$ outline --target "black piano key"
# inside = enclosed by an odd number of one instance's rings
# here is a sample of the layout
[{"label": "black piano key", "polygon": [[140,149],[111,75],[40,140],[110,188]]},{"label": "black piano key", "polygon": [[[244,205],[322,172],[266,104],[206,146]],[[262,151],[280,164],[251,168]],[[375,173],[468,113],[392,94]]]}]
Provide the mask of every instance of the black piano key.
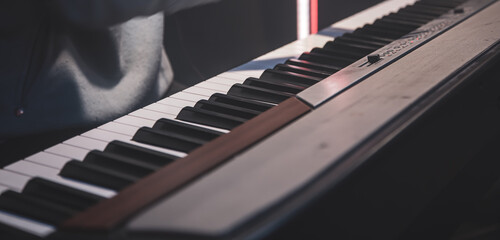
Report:
[{"label": "black piano key", "polygon": [[314,69],[309,68],[301,66],[298,66],[286,64],[277,64],[274,68],[274,69],[282,71],[292,72],[306,75],[323,79],[330,76],[332,74],[331,73]]},{"label": "black piano key", "polygon": [[[314,53],[326,55],[333,57],[342,57],[348,59],[351,63],[356,61],[365,56],[364,54],[357,53],[352,51],[348,51],[343,49],[340,47],[335,47],[333,48],[328,48],[330,49],[322,48],[313,48],[310,52],[310,53]],[[374,48],[377,49],[379,48]]]},{"label": "black piano key", "polygon": [[171,149],[183,152],[189,152],[202,145],[208,141],[205,140],[167,131],[151,128],[145,127],[141,127],[136,133],[133,137],[133,140],[139,142],[157,146]]},{"label": "black piano key", "polygon": [[209,101],[214,102],[222,103],[247,109],[262,112],[266,111],[273,107],[273,105],[261,102],[239,97],[226,95],[221,93],[217,93],[212,95],[209,99]]},{"label": "black piano key", "polygon": [[290,65],[308,68],[308,69],[312,69],[324,72],[330,74],[330,75],[342,69],[341,67],[337,67],[328,65],[310,62],[305,60],[295,59],[290,59],[285,62],[285,64]]},{"label": "black piano key", "polygon": [[[292,83],[299,86],[308,87],[322,80],[322,78],[313,77],[297,73],[283,71],[272,69],[266,69],[262,74],[259,78],[259,79],[267,81],[276,82]],[[341,59],[339,61],[343,60],[345,59]]]},{"label": "black piano key", "polygon": [[383,47],[387,45],[387,43],[382,43],[377,41],[369,40],[364,39],[359,37],[354,37],[351,35],[346,35],[348,36],[344,36],[336,38],[335,38],[333,42],[336,43],[351,43],[358,44],[366,46],[374,47],[375,48],[379,48]]},{"label": "black piano key", "polygon": [[129,185],[135,182],[140,178],[133,176],[115,171],[111,169],[107,169],[103,167],[75,160],[71,160],[65,164],[59,175],[63,177],[69,178],[100,186],[103,187],[115,190],[120,190]]},{"label": "black piano key", "polygon": [[436,5],[421,3],[417,4],[414,4],[412,7],[416,9],[421,9],[425,11],[425,10],[439,12],[442,14],[446,13],[447,12],[451,9],[453,9],[453,7],[448,7]]},{"label": "black piano key", "polygon": [[0,223],[0,236],[2,236],[2,240],[4,239],[11,240],[42,240],[47,238],[42,238],[38,236],[32,234],[25,231],[9,225],[2,223]]},{"label": "black piano key", "polygon": [[232,116],[246,119],[250,119],[260,114],[262,112],[247,109],[230,105],[222,103],[213,102],[206,100],[199,100],[193,108],[197,108],[228,115]]},{"label": "black piano key", "polygon": [[419,9],[407,7],[408,8],[403,8],[398,11],[398,13],[410,13],[417,14],[420,16],[426,16],[432,19],[435,18],[436,18],[443,14],[433,11],[426,11]]},{"label": "black piano key", "polygon": [[405,27],[412,30],[416,29],[424,25],[424,24],[417,23],[413,21],[409,21],[398,19],[393,19],[386,17],[382,17],[384,18],[378,19],[374,22],[374,24],[381,23],[388,24],[392,24]]},{"label": "black piano key", "polygon": [[160,119],[154,124],[153,128],[178,134],[191,137],[196,138],[203,141],[209,141],[214,139],[222,135],[224,133],[217,131],[213,130],[204,128],[181,122],[169,119]]},{"label": "black piano key", "polygon": [[145,176],[155,171],[160,168],[160,167],[143,162],[135,159],[112,153],[93,150],[87,154],[83,161],[83,162],[92,164],[97,166],[101,166],[108,169],[112,169],[116,171],[134,176],[140,178]]},{"label": "black piano key", "polygon": [[420,15],[415,13],[407,12],[398,12],[396,13],[392,13],[388,15],[387,16],[387,17],[392,18],[407,19],[405,20],[417,22],[421,24],[425,24],[434,19],[433,17]]},{"label": "black piano key", "polygon": [[353,33],[362,33],[369,34],[375,36],[386,37],[388,38],[397,39],[406,34],[398,31],[394,31],[392,30],[379,27],[376,27],[372,25],[365,25],[364,27],[356,29]]},{"label": "black piano key", "polygon": [[418,5],[433,6],[439,6],[445,8],[452,9],[464,2],[462,1],[455,2],[449,1],[418,1],[414,3],[414,5]]},{"label": "black piano key", "polygon": [[413,5],[410,7],[406,9],[408,10],[415,11],[424,14],[437,17],[442,15],[450,10],[450,9],[436,6],[426,5]]},{"label": "black piano key", "polygon": [[180,112],[177,117],[177,119],[190,122],[201,124],[214,127],[225,129],[231,129],[239,125],[240,125],[246,121],[246,119],[230,116],[231,115],[222,114],[206,110],[192,107],[184,107]]},{"label": "black piano key", "polygon": [[371,25],[373,26],[382,28],[386,29],[390,29],[392,31],[396,31],[404,35],[405,34],[409,33],[417,28],[413,27],[414,26],[406,26],[399,24],[392,23],[381,21],[376,21]]},{"label": "black piano key", "polygon": [[357,56],[365,56],[370,53],[380,48],[376,46],[370,46],[356,43],[348,42],[338,42],[328,41],[323,47],[324,49],[331,50],[337,50],[337,51],[341,50],[345,52],[351,52],[357,54]]},{"label": "black piano key", "polygon": [[377,41],[383,43],[388,44],[394,41],[396,39],[384,37],[379,36],[375,36],[365,33],[359,32],[355,33],[353,32],[351,33],[347,33],[342,36],[343,37],[351,36],[357,38],[359,38],[372,41]]},{"label": "black piano key", "polygon": [[362,29],[367,29],[380,32],[384,34],[389,35],[391,34],[395,36],[402,36],[412,30],[405,27],[399,27],[395,25],[386,24],[382,22],[378,22],[378,23],[369,24],[365,25]]},{"label": "black piano key", "polygon": [[[318,63],[323,64],[327,64],[337,66],[342,68],[347,66],[351,64],[353,60],[343,58],[335,57],[328,55],[310,52],[306,52],[302,54],[301,54],[299,58],[300,60],[304,60]],[[367,54],[371,52],[371,51],[367,53],[365,54]]]},{"label": "black piano key", "polygon": [[406,14],[400,14],[392,13],[383,17],[385,18],[383,19],[397,21],[401,21],[413,23],[420,25],[424,25],[430,21],[427,19],[416,18],[413,16],[409,16]]},{"label": "black piano key", "polygon": [[38,197],[15,192],[9,190],[0,195],[0,210],[20,215],[30,219],[38,220],[50,224],[55,225],[59,224],[73,215],[78,212],[77,211],[57,204]]},{"label": "black piano key", "polygon": [[234,84],[230,89],[227,94],[231,96],[236,96],[251,99],[266,102],[277,104],[289,98],[294,96],[294,94],[287,93],[270,90],[258,87],[251,86],[240,84]]},{"label": "black piano key", "polygon": [[103,199],[102,197],[53,182],[37,177],[32,179],[28,182],[24,188],[22,193],[28,195],[35,196],[40,198],[45,199],[56,204],[70,208],[75,210],[82,211],[91,206],[97,203]]},{"label": "black piano key", "polygon": [[243,84],[246,85],[258,87],[267,89],[280,92],[284,92],[294,94],[296,94],[300,92],[305,89],[307,88],[304,87],[295,85],[287,83],[277,83],[265,81],[255,78],[250,77],[245,80]]},{"label": "black piano key", "polygon": [[128,143],[117,141],[111,141],[106,147],[104,151],[105,152],[113,153],[132,158],[139,159],[144,162],[157,166],[163,166],[172,162],[179,157],[171,155],[140,147]]}]

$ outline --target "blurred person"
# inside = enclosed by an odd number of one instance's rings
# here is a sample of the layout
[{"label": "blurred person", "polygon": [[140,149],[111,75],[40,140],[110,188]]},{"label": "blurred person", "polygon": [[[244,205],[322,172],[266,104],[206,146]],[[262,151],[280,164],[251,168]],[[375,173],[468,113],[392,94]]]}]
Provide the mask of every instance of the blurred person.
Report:
[{"label": "blurred person", "polygon": [[171,14],[184,9],[217,0],[16,0],[0,2],[0,149],[3,159],[8,159],[9,153],[15,158],[30,150],[30,146],[41,141],[50,144],[100,124],[107,122],[163,97],[172,86],[173,74],[163,47],[163,34],[164,14]]}]

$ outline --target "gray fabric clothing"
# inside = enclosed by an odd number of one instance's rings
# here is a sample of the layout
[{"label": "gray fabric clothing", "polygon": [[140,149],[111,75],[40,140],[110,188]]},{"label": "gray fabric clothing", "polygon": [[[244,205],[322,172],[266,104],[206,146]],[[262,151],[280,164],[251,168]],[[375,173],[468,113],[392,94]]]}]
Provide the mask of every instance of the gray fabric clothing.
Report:
[{"label": "gray fabric clothing", "polygon": [[17,0],[1,2],[0,7],[0,139],[61,129],[90,126],[110,121],[148,103],[158,100],[166,91],[172,80],[173,76],[168,60],[163,49],[163,10],[168,13],[214,0]]}]

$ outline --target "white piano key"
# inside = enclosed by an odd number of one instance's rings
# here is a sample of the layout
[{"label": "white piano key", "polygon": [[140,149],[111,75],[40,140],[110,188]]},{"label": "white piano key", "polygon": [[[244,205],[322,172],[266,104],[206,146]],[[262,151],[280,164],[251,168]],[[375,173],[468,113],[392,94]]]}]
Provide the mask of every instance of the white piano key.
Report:
[{"label": "white piano key", "polygon": [[258,78],[261,76],[265,69],[246,70],[244,70],[232,69],[234,70],[229,70],[230,73],[234,73],[249,77],[253,77]]},{"label": "white piano key", "polygon": [[225,72],[218,75],[217,76],[217,77],[230,79],[232,80],[239,81],[239,83],[242,83],[249,77],[245,75],[241,75],[240,73],[236,72]]},{"label": "white piano key", "polygon": [[107,145],[107,142],[102,141],[82,136],[76,136],[72,138],[65,141],[64,142],[65,144],[82,148],[88,150],[99,150],[103,151]]},{"label": "white piano key", "polygon": [[237,83],[242,83],[245,81],[243,80],[237,80],[225,78],[219,77],[214,77],[204,81],[207,82],[221,84],[229,86],[231,86]]},{"label": "white piano key", "polygon": [[188,93],[190,93],[200,95],[206,97],[203,99],[208,99],[209,97],[215,93],[218,93],[219,91],[202,88],[195,86],[193,86],[187,89],[183,90],[183,92]]},{"label": "white piano key", "polygon": [[326,42],[331,41],[334,39],[333,37],[316,34],[312,35],[311,35],[306,38],[292,42],[285,47],[297,49],[298,51],[307,52],[316,47],[322,47],[324,46]]},{"label": "white piano key", "polygon": [[180,111],[182,109],[181,107],[177,107],[160,104],[152,104],[145,107],[143,108],[148,110],[160,112],[173,115],[177,115]]},{"label": "white piano key", "polygon": [[72,159],[70,158],[64,157],[46,152],[40,152],[26,158],[25,160],[29,161],[46,166],[58,169],[62,168],[66,162],[70,161]]},{"label": "white piano key", "polygon": [[56,229],[54,226],[34,220],[33,220],[3,211],[0,211],[0,222],[11,227],[28,233],[39,237],[43,238],[53,233]]},{"label": "white piano key", "polygon": [[156,121],[162,118],[175,118],[177,115],[168,114],[154,111],[149,110],[145,109],[139,109],[129,114],[129,115],[147,119]]},{"label": "white piano key", "polygon": [[11,172],[6,170],[0,169],[0,183],[4,186],[8,187],[9,189],[20,193],[26,184],[31,178],[28,176],[23,175]]},{"label": "white piano key", "polygon": [[227,93],[231,86],[229,86],[221,84],[204,81],[194,86],[196,86],[202,88],[204,88],[220,92],[221,93]]},{"label": "white piano key", "polygon": [[163,99],[157,102],[158,104],[162,104],[166,105],[179,107],[182,108],[186,106],[194,106],[195,104],[194,102],[190,101],[183,100],[170,97]]},{"label": "white piano key", "polygon": [[47,152],[66,157],[72,158],[77,160],[81,160],[84,158],[88,151],[82,148],[77,147],[68,145],[63,143],[64,144],[59,144],[45,150],[45,152]]},{"label": "white piano key", "polygon": [[131,125],[129,126],[144,127],[151,127],[154,125],[155,121],[143,118],[136,117],[136,116],[135,116],[128,115],[124,116],[115,120],[114,121],[114,122],[118,122],[124,124]]},{"label": "white piano key", "polygon": [[132,137],[136,132],[138,128],[138,127],[127,125],[115,122],[109,122],[98,127],[98,129],[102,129],[108,131],[118,133]]},{"label": "white piano key", "polygon": [[190,101],[194,103],[198,102],[199,100],[206,99],[206,96],[195,94],[184,92],[179,92],[170,96],[171,98],[178,99],[186,101]]},{"label": "white piano key", "polygon": [[[289,49],[279,49],[275,50],[257,58],[251,62],[257,63],[261,62],[265,63],[268,62],[268,64],[264,65],[268,68],[274,67],[276,64],[285,62],[287,59],[300,57],[298,56],[304,52],[302,49],[291,48],[287,48]],[[309,51],[311,49],[309,49],[305,51]]]},{"label": "white piano key", "polygon": [[38,177],[64,185],[70,187],[107,198],[109,198],[116,195],[116,191],[75,180],[64,178],[58,175],[59,171],[53,171],[54,169],[37,164],[25,161],[20,161],[20,164],[10,167],[10,169],[5,169],[10,173],[25,177],[29,179],[33,177]]},{"label": "white piano key", "polygon": [[7,170],[30,176],[54,176],[58,175],[59,171],[60,170],[49,167],[30,162],[29,161],[21,160],[23,161],[18,161],[9,165],[8,165],[3,169]]},{"label": "white piano key", "polygon": [[94,139],[103,141],[108,143],[114,140],[127,141],[131,139],[131,137],[129,136],[113,132],[111,132],[101,129],[96,128],[96,129],[91,130],[84,133],[81,135],[83,136]]}]

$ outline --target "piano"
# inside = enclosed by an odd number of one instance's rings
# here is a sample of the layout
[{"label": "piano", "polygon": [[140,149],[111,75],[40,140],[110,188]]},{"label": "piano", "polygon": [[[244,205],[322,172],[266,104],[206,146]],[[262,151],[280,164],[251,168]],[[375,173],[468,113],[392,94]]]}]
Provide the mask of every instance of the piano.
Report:
[{"label": "piano", "polygon": [[463,190],[476,191],[477,186],[458,185],[456,178],[468,169],[500,169],[495,162],[480,159],[500,155],[492,144],[500,136],[499,83],[495,72],[499,58],[500,20],[500,2],[493,0],[388,0],[306,38],[291,43],[215,77],[0,169],[0,236],[4,239],[263,239],[315,238],[383,239],[412,238],[419,227],[428,227],[427,221],[442,221],[427,217],[440,202],[449,200],[448,192]]}]

